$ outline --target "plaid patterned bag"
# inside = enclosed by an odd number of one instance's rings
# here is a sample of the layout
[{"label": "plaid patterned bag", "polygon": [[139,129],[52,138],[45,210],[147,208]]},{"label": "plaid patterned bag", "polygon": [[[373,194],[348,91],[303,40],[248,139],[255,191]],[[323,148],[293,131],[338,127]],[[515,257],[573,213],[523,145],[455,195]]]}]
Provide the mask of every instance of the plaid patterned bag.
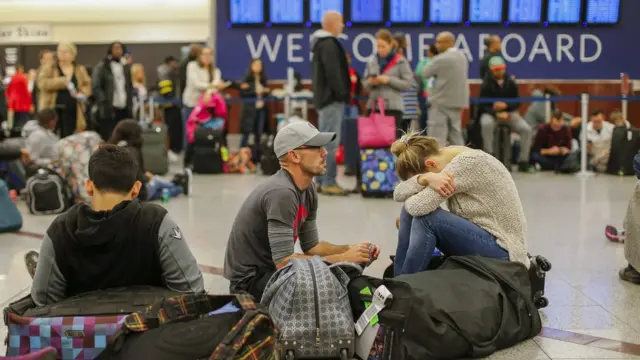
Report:
[{"label": "plaid patterned bag", "polygon": [[171,296],[177,294],[163,288],[141,286],[97,291],[73,297],[51,305],[37,308],[29,295],[9,305],[4,311],[4,320],[8,328],[7,345],[7,356],[14,356],[31,354],[50,346],[56,350],[60,359],[84,360],[95,359],[106,347],[109,339],[117,332],[126,316],[136,311],[142,310],[166,296]]},{"label": "plaid patterned bag", "polygon": [[[123,326],[113,338],[107,348],[97,360],[136,359],[147,358],[157,360],[207,359],[224,360],[270,360],[278,358],[279,348],[277,341],[279,333],[268,313],[263,308],[258,308],[250,296],[243,294],[224,296],[216,296],[204,294],[195,294],[167,298],[143,311],[131,314],[124,319]],[[236,307],[236,311],[218,313],[222,308]]]}]

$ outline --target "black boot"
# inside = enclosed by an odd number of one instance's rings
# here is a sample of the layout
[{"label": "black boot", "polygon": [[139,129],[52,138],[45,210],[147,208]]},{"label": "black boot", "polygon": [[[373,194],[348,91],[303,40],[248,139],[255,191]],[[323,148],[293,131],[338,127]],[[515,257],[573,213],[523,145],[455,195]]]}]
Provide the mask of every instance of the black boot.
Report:
[{"label": "black boot", "polygon": [[626,281],[630,282],[634,284],[639,284],[640,286],[640,274],[633,266],[629,265],[625,268],[624,268],[619,271],[619,275],[620,279]]}]

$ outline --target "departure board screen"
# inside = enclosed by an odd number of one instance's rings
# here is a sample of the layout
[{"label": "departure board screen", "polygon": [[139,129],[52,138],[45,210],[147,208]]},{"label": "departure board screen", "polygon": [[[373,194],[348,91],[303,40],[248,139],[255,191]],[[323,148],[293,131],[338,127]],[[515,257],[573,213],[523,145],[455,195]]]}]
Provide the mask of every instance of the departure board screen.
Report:
[{"label": "departure board screen", "polygon": [[620,0],[587,0],[587,19],[586,19],[588,23],[611,24],[616,24],[619,20]]},{"label": "departure board screen", "polygon": [[508,18],[510,22],[517,23],[536,23],[541,21],[541,0],[509,0],[509,5]]},{"label": "departure board screen", "polygon": [[230,0],[230,22],[233,24],[258,24],[264,22],[264,4],[263,0]]},{"label": "departure board screen", "polygon": [[315,23],[320,23],[322,19],[323,14],[327,11],[334,10],[342,14],[343,12],[343,0],[310,0],[310,20]]},{"label": "departure board screen", "polygon": [[351,0],[351,21],[354,23],[378,23],[383,21],[383,0]]},{"label": "departure board screen", "polygon": [[503,0],[470,0],[469,5],[469,20],[473,23],[498,23],[502,21],[502,15],[503,7],[502,9]]},{"label": "departure board screen", "polygon": [[463,4],[462,0],[431,0],[430,3],[429,16],[429,20],[434,23],[458,23],[462,21],[463,9]]},{"label": "departure board screen", "polygon": [[581,6],[581,0],[548,0],[547,19],[549,23],[560,24],[576,24],[580,22]]},{"label": "departure board screen", "polygon": [[390,21],[398,23],[419,23],[423,21],[423,8],[424,0],[390,0]]},{"label": "departure board screen", "polygon": [[303,10],[303,4],[302,0],[270,0],[270,22],[274,24],[288,24],[303,23],[304,19]]}]

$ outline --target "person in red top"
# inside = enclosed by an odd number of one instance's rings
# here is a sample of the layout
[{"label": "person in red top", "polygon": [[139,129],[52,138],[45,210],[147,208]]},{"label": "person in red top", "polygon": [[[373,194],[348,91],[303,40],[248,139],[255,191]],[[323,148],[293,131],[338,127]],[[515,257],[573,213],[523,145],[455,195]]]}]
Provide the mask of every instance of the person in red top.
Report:
[{"label": "person in red top", "polygon": [[33,105],[31,94],[28,87],[28,80],[24,72],[24,68],[21,64],[16,67],[16,73],[11,78],[6,90],[7,106],[8,110],[13,112],[13,124],[11,132],[14,134],[20,134],[22,128],[29,118],[29,113],[32,111]]},{"label": "person in red top", "polygon": [[549,123],[540,126],[534,140],[534,143],[531,154],[531,161],[540,165],[542,170],[556,170],[560,169],[570,153],[572,136],[570,128],[564,124],[563,114],[560,111],[553,114]]}]

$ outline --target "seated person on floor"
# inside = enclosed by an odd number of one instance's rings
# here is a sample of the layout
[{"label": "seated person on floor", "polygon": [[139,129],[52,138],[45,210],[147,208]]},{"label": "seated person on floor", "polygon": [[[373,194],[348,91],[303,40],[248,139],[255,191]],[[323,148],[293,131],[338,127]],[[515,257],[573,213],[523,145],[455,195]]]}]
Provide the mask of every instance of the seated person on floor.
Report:
[{"label": "seated person on floor", "polygon": [[[531,103],[526,112],[524,118],[532,129],[537,130],[541,125],[545,125],[547,123],[546,116],[546,103],[543,101],[536,101]],[[551,97],[561,96],[562,94],[560,90],[553,86],[548,86],[541,90],[539,89],[532,90],[531,97],[540,97],[544,98],[547,94]],[[575,117],[567,113],[561,112],[564,122],[572,128],[581,126],[581,117]],[[555,113],[559,111],[555,103],[551,100],[551,114]]]},{"label": "seated person on floor", "polygon": [[[398,245],[394,262],[394,275],[409,274],[426,270],[436,247],[447,256],[479,255],[492,258],[517,261],[529,266],[526,245],[526,220],[517,189],[511,175],[504,165],[488,153],[463,146],[450,146],[441,148],[435,138],[417,135],[410,133],[395,141],[391,149],[397,157],[397,172],[402,181],[394,190],[394,200],[404,203],[399,219]],[[439,208],[446,201],[449,211]]]},{"label": "seated person on floor", "polygon": [[137,167],[136,161],[126,149],[111,145],[104,145],[93,154],[89,162],[89,178],[86,185],[87,191],[92,198],[92,205],[77,204],[54,220],[47,231],[42,244],[30,295],[38,306],[50,304],[81,293],[103,289],[136,285],[166,287],[175,291],[191,293],[204,291],[203,278],[198,266],[178,226],[163,207],[155,204],[140,202],[137,198],[141,185],[136,179]]},{"label": "seated person on floor", "polygon": [[[482,114],[480,118],[481,130],[483,139],[484,149],[488,154],[494,154],[494,134],[498,123],[510,126],[516,133],[520,135],[521,147],[519,162],[519,171],[530,171],[529,154],[531,146],[532,135],[532,130],[527,123],[517,111],[521,104],[512,102],[506,103],[502,101],[497,101],[492,103],[484,103],[479,105]],[[506,72],[506,64],[501,56],[494,56],[489,61],[490,74],[483,81],[480,92],[480,97],[487,98],[506,98],[519,99],[519,92],[517,84]]]},{"label": "seated person on floor", "polygon": [[107,143],[126,147],[132,154],[136,160],[138,167],[138,171],[137,180],[143,184],[138,198],[143,201],[150,200],[156,200],[161,198],[163,189],[168,189],[171,197],[174,197],[183,194],[188,195],[190,190],[191,174],[191,169],[185,169],[184,174],[176,174],[172,181],[166,180],[145,170],[144,162],[142,152],[143,142],[141,126],[136,121],[128,119],[119,122],[115,128],[111,137]]},{"label": "seated person on floor", "polygon": [[57,118],[56,112],[52,109],[45,109],[38,112],[37,117],[38,124],[36,128],[31,131],[26,139],[26,146],[30,153],[34,165],[38,167],[45,167],[58,160],[59,156],[57,152],[56,145],[60,138],[54,133],[55,127],[56,129]]},{"label": "seated person on floor", "polygon": [[595,169],[601,171],[606,170],[606,163],[608,160],[612,137],[615,126],[610,122],[606,121],[604,113],[602,110],[597,109],[592,112],[590,119],[587,125],[587,132],[586,136],[587,140],[587,150],[591,165],[596,166],[601,163],[604,163],[604,169],[601,167]]},{"label": "seated person on floor", "polygon": [[26,163],[30,161],[30,155],[28,150],[12,143],[7,142],[3,140],[0,144],[0,161],[7,161],[22,160],[22,162]]},{"label": "seated person on floor", "polygon": [[531,163],[538,164],[543,171],[556,171],[560,170],[567,159],[571,151],[572,141],[572,137],[571,130],[568,125],[565,125],[563,115],[560,111],[553,114],[549,123],[539,126],[531,152]]},{"label": "seated person on floor", "polygon": [[[279,158],[282,169],[258,185],[243,203],[233,224],[226,250],[224,270],[224,275],[230,282],[230,292],[247,291],[259,301],[269,279],[276,270],[283,267],[293,258],[306,258],[317,255],[332,263],[344,261],[358,263],[368,263],[378,257],[380,249],[368,242],[352,245],[334,245],[320,240],[316,223],[318,204],[318,198],[313,178],[326,173],[326,161],[327,151],[324,147],[336,138],[336,133],[321,133],[307,121],[295,121],[280,130],[275,137],[274,146],[275,154]],[[303,254],[294,254],[294,244],[299,240]]]}]

